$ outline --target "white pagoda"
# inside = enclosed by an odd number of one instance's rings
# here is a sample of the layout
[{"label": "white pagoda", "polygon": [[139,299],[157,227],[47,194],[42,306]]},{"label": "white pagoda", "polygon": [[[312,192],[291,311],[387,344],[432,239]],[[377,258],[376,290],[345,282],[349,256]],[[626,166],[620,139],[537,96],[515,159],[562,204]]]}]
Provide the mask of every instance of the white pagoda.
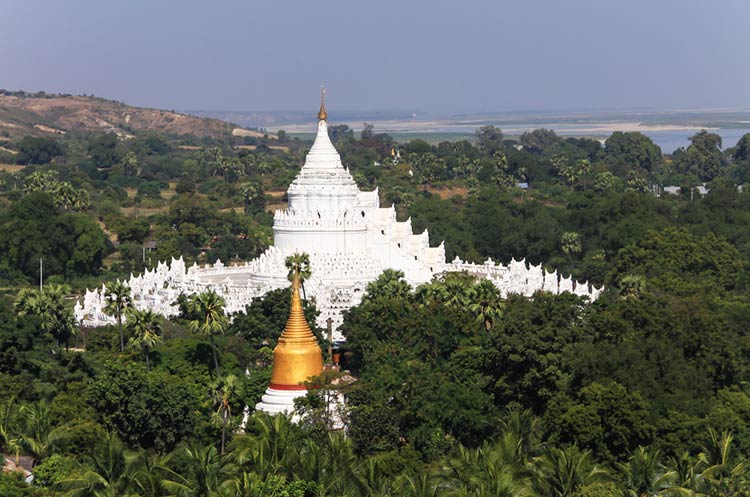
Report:
[{"label": "white pagoda", "polygon": [[[298,175],[288,188],[288,208],[274,212],[274,244],[257,258],[238,266],[226,266],[220,261],[204,267],[193,266],[186,269],[181,257],[168,263],[160,262],[155,270],[147,270],[143,275],[133,276],[126,282],[131,289],[135,307],[149,309],[167,316],[176,314],[175,300],[181,293],[191,294],[213,289],[225,298],[227,313],[243,312],[252,299],[272,290],[288,286],[285,258],[296,253],[309,253],[312,276],[305,283],[306,295],[314,297],[319,312],[318,325],[325,326],[328,319],[332,320],[335,342],[344,340],[338,329],[342,321],[342,311],[358,304],[367,285],[388,268],[402,271],[412,287],[429,282],[433,277],[445,272],[462,271],[490,280],[503,292],[530,295],[539,289],[559,293],[566,291],[596,299],[600,291],[591,286],[529,264],[523,260],[504,265],[488,260],[482,264],[466,263],[458,257],[447,263],[443,244],[430,248],[427,230],[419,234],[413,234],[410,220],[397,222],[395,207],[380,207],[378,190],[360,191],[329,138],[325,105],[321,100],[316,138]],[[76,303],[76,317],[85,327],[113,323],[114,319],[103,312],[105,287],[86,292],[82,302]]]}]

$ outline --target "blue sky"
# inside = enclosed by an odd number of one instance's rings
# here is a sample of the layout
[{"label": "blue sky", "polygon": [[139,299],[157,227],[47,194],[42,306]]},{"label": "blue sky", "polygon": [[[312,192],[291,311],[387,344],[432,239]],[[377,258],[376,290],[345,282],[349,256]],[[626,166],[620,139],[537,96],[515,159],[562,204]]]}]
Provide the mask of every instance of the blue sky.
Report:
[{"label": "blue sky", "polygon": [[316,107],[321,80],[327,84],[330,110],[407,110],[456,113],[525,110],[577,110],[707,108],[750,108],[750,64],[746,55],[750,44],[750,0],[644,0],[406,1],[312,1],[18,0],[0,0],[0,88],[94,94],[132,104],[170,109],[243,110],[303,110]]}]

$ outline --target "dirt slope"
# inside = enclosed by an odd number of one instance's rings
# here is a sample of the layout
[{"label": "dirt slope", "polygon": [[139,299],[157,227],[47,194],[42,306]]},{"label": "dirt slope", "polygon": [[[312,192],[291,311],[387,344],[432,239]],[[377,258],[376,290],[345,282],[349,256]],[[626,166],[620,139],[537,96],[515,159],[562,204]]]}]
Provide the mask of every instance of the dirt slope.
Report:
[{"label": "dirt slope", "polygon": [[92,97],[61,95],[8,93],[0,91],[0,136],[17,137],[27,135],[39,135],[62,134],[72,131],[111,132],[126,136],[138,131],[152,130],[177,135],[185,135],[219,137],[230,135],[238,126],[215,119],[197,117],[164,110],[134,107],[118,102]]}]

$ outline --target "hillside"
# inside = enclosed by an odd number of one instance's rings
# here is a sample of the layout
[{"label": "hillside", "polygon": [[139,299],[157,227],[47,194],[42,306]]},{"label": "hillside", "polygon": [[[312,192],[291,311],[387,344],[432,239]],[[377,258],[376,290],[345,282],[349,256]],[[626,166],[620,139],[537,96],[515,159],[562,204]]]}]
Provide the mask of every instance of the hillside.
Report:
[{"label": "hillside", "polygon": [[31,94],[20,92],[5,92],[0,89],[0,136],[15,138],[27,135],[37,135],[62,134],[73,131],[96,132],[113,132],[125,136],[141,131],[155,131],[176,135],[187,135],[218,138],[229,134],[261,136],[260,133],[239,128],[234,124],[215,119],[199,117],[163,110],[130,106],[123,103],[94,97],[63,95],[54,95],[42,93]]}]

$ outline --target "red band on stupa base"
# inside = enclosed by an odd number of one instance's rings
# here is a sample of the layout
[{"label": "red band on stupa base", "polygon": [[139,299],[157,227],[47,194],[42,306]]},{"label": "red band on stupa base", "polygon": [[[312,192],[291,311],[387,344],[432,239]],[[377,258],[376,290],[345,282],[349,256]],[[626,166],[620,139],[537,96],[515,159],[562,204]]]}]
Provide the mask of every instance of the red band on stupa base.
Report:
[{"label": "red band on stupa base", "polygon": [[299,391],[303,391],[308,389],[305,385],[285,385],[270,383],[269,387],[272,389],[276,390]]}]

